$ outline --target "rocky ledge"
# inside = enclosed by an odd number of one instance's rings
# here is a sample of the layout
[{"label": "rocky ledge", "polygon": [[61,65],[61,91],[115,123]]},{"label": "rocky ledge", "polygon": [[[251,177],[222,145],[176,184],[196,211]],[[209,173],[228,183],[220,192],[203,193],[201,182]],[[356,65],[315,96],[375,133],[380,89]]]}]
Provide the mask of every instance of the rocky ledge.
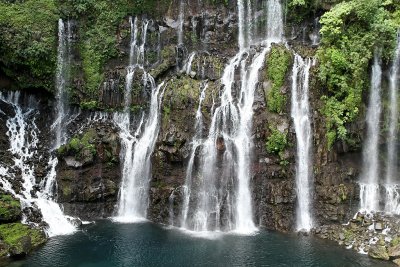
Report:
[{"label": "rocky ledge", "polygon": [[0,192],[0,266],[6,263],[8,257],[15,258],[20,258],[27,255],[47,241],[47,237],[42,229],[33,226],[20,223],[22,215],[21,206],[18,200],[7,194]]},{"label": "rocky ledge", "polygon": [[339,225],[324,225],[313,229],[312,233],[318,237],[335,241],[340,245],[346,246],[346,248],[355,250],[360,253],[367,254],[373,258],[389,261],[393,261],[396,265],[400,266],[400,216],[391,216],[380,213],[364,213],[358,212],[347,224]]}]

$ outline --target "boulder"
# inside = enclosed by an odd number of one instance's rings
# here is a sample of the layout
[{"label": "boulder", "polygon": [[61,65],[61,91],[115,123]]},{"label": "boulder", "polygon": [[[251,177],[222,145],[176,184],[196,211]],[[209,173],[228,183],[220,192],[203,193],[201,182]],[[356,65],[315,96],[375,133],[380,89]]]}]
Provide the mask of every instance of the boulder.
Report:
[{"label": "boulder", "polygon": [[400,244],[398,244],[389,248],[388,249],[388,253],[389,257],[393,257],[396,258],[400,257]]},{"label": "boulder", "polygon": [[374,227],[375,231],[382,231],[383,229],[383,223],[381,222],[375,222]]},{"label": "boulder", "polygon": [[394,262],[392,263],[394,263],[398,266],[400,266],[400,259],[396,259],[392,261]]},{"label": "boulder", "polygon": [[368,253],[369,256],[376,259],[389,260],[389,257],[388,252],[385,246],[377,245],[373,245],[375,246],[371,246]]}]

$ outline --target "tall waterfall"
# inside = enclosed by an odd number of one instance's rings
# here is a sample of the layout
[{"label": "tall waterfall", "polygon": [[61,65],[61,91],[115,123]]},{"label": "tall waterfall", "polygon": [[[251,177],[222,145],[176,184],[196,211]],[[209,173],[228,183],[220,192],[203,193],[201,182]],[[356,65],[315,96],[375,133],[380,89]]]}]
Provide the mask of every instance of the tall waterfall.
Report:
[{"label": "tall waterfall", "polygon": [[381,85],[382,73],[378,53],[375,53],[374,63],[372,69],[371,86],[369,103],[367,113],[367,136],[364,144],[363,153],[363,169],[361,174],[360,187],[361,210],[368,211],[377,211],[379,208],[379,185],[378,181],[379,175],[379,155],[378,151],[379,139],[379,125],[381,113]]},{"label": "tall waterfall", "polygon": [[67,101],[67,92],[66,87],[69,79],[70,48],[70,41],[72,37],[70,20],[68,21],[66,27],[63,20],[59,18],[58,25],[58,53],[57,60],[56,83],[56,118],[52,126],[55,132],[55,148],[57,148],[66,142],[65,125],[68,115],[67,117],[69,111]]},{"label": "tall waterfall", "polygon": [[179,9],[179,13],[178,24],[179,22],[178,29],[178,46],[184,45],[183,44],[184,40],[183,39],[183,35],[184,17],[185,5],[184,1],[186,0],[180,0]]},{"label": "tall waterfall", "polygon": [[[182,226],[195,231],[234,231],[238,233],[248,234],[257,230],[253,221],[252,202],[250,190],[251,170],[250,172],[251,152],[253,145],[251,136],[253,113],[254,94],[258,83],[259,72],[264,63],[266,54],[269,50],[272,41],[280,41],[283,33],[282,18],[282,9],[279,1],[272,0],[268,1],[268,7],[275,11],[268,11],[268,24],[272,23],[261,37],[264,48],[252,57],[249,52],[250,45],[256,44],[260,36],[256,36],[250,22],[253,22],[254,8],[251,1],[238,0],[239,24],[239,34],[238,38],[239,52],[229,63],[224,70],[221,80],[223,90],[220,95],[220,105],[213,110],[212,120],[207,139],[201,143],[201,157],[196,190],[191,190],[195,203],[188,204],[191,200],[185,191],[183,210]],[[192,176],[193,153],[189,162],[188,174],[184,190],[190,190]],[[240,87],[237,92],[237,97],[234,97],[233,88],[236,70],[240,72]],[[191,217],[186,211],[191,207]]]},{"label": "tall waterfall", "polygon": [[[51,170],[47,177],[40,184],[36,184],[35,173],[36,166],[32,162],[32,158],[38,155],[39,134],[40,134],[35,122],[38,115],[36,101],[32,98],[29,99],[27,109],[21,106],[22,99],[19,92],[11,92],[8,96],[0,95],[0,100],[12,106],[16,116],[8,118],[6,125],[8,129],[7,135],[10,142],[10,151],[13,157],[14,164],[9,170],[3,169],[3,173],[0,173],[1,179],[3,183],[3,189],[11,193],[21,201],[22,208],[31,207],[36,204],[43,216],[43,220],[49,225],[45,232],[50,236],[69,234],[76,230],[69,220],[64,215],[60,207],[53,199],[56,159],[51,158],[50,162]],[[14,172],[21,172],[22,184],[21,190],[17,193],[13,190],[10,179],[15,179]],[[36,195],[31,195],[34,188],[40,188]],[[24,217],[24,222],[28,219]]]},{"label": "tall waterfall", "polygon": [[312,137],[311,120],[309,100],[309,73],[312,62],[311,58],[305,60],[296,54],[295,57],[292,73],[291,115],[294,123],[296,134],[297,146],[296,169],[297,212],[297,230],[302,230],[309,231],[312,227],[312,220],[310,208],[311,198],[312,160],[311,156],[312,144]]},{"label": "tall waterfall", "polygon": [[[138,40],[139,37],[137,24],[139,24],[136,17],[133,21],[130,17],[131,31],[131,37],[130,60],[127,69],[125,100],[124,113],[116,113],[113,120],[120,129],[120,138],[122,143],[121,160],[123,162],[122,169],[122,181],[119,194],[119,199],[116,220],[122,222],[134,222],[144,220],[147,212],[149,184],[151,177],[151,157],[159,131],[159,121],[161,101],[163,96],[163,83],[157,86],[152,76],[145,71],[144,66],[144,60],[147,30],[149,22],[145,20],[142,23],[142,37],[140,46]],[[132,133],[133,124],[130,118],[131,90],[134,73],[137,68],[143,70],[143,87],[151,89],[151,95],[150,106],[148,114],[143,114],[134,132]]]},{"label": "tall waterfall", "polygon": [[398,124],[398,81],[400,58],[400,35],[398,35],[396,50],[390,73],[390,95],[389,106],[390,110],[389,119],[389,127],[387,147],[386,179],[385,189],[386,193],[385,204],[385,211],[389,213],[400,214],[400,188],[396,176],[398,172],[397,164],[398,160],[397,152]]}]

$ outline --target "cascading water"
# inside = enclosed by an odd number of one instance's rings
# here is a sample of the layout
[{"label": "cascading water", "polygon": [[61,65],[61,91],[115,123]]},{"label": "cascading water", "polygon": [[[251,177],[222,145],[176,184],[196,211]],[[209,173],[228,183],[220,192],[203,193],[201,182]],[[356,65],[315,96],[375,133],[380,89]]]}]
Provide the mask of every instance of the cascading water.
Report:
[{"label": "cascading water", "polygon": [[385,200],[385,211],[394,214],[400,214],[400,187],[395,178],[398,172],[397,165],[398,155],[397,157],[398,119],[398,81],[400,58],[400,34],[398,34],[397,45],[394,60],[392,64],[390,75],[390,98],[389,105],[390,109],[389,118],[389,126],[387,146],[386,178],[385,191],[386,195]]},{"label": "cascading water", "polygon": [[[30,160],[37,155],[37,146],[39,142],[38,137],[40,133],[35,122],[36,117],[35,108],[36,108],[35,101],[31,98],[29,102],[29,108],[23,109],[20,104],[20,92],[9,93],[8,97],[0,95],[0,100],[12,106],[15,113],[14,117],[8,119],[6,124],[8,128],[7,136],[9,137],[10,145],[10,151],[13,156],[14,164],[11,168],[14,171],[21,171],[22,183],[22,189],[17,193],[13,190],[10,182],[6,181],[7,177],[14,179],[14,173],[7,169],[7,175],[2,174],[4,182],[3,189],[11,193],[20,200],[23,208],[30,207],[35,203],[43,215],[43,220],[49,225],[45,232],[50,236],[69,234],[77,230],[64,215],[59,205],[52,200],[55,181],[55,167],[57,163],[57,159],[50,158],[51,170],[44,181],[39,185],[36,184],[35,174],[35,166]],[[41,188],[34,197],[31,193],[35,187]],[[25,223],[28,219],[24,218]]]},{"label": "cascading water", "polygon": [[[145,50],[147,31],[149,21],[142,21],[141,43],[139,47],[138,40],[139,37],[137,24],[139,24],[136,17],[133,21],[130,17],[131,31],[131,37],[130,60],[127,69],[125,100],[124,113],[116,113],[114,116],[114,122],[120,129],[120,137],[122,145],[121,156],[122,166],[122,181],[119,195],[119,199],[116,220],[122,222],[134,222],[146,219],[149,184],[151,177],[150,169],[151,165],[150,158],[154,148],[159,129],[159,121],[160,107],[163,94],[162,88],[163,84],[156,86],[155,82],[152,76],[145,71],[144,66]],[[131,132],[132,127],[130,115],[131,95],[131,90],[134,73],[137,68],[143,70],[143,81],[144,87],[149,87],[152,91],[151,95],[150,106],[148,114],[142,114],[141,120],[133,134]]]},{"label": "cascading water", "polygon": [[[267,37],[263,36],[265,47],[253,57],[249,55],[249,47],[254,44],[256,37],[252,27],[249,22],[253,22],[252,14],[254,9],[250,1],[238,0],[239,24],[239,52],[225,68],[221,81],[223,88],[220,98],[220,106],[214,109],[212,120],[207,138],[201,145],[201,164],[196,185],[196,190],[191,190],[193,174],[192,169],[194,155],[192,153],[189,163],[188,174],[184,190],[185,194],[182,216],[182,226],[188,229],[196,231],[213,231],[226,230],[244,234],[248,234],[257,230],[253,221],[252,202],[250,190],[250,166],[252,143],[251,135],[254,95],[258,80],[259,71],[263,66],[266,54],[269,50],[271,42],[281,40],[283,35],[282,16],[282,9],[279,1],[272,0],[268,1],[268,23],[274,24],[266,28]],[[240,70],[241,83],[238,92],[238,97],[233,97],[233,88],[236,70]],[[189,191],[197,203],[189,203],[191,198]],[[188,212],[190,206],[193,212],[189,219]]]},{"label": "cascading water", "polygon": [[178,32],[178,46],[182,46],[183,44],[183,35],[184,17],[184,11],[185,5],[184,0],[180,0],[179,11],[179,16],[178,21],[179,19]]},{"label": "cascading water", "polygon": [[297,230],[310,231],[313,225],[310,208],[311,198],[312,159],[311,158],[312,140],[311,119],[310,113],[309,96],[309,73],[312,62],[311,58],[304,60],[302,57],[296,54],[295,56],[292,74],[291,114],[295,127],[297,144],[296,171],[297,210]]},{"label": "cascading water", "polygon": [[183,71],[183,72],[187,74],[185,75],[190,75],[192,70],[192,63],[196,54],[195,52],[192,52],[189,56],[184,66]]},{"label": "cascading water", "polygon": [[69,110],[67,103],[67,92],[66,88],[68,80],[69,73],[70,51],[70,41],[72,37],[70,22],[68,20],[66,28],[63,20],[59,18],[58,25],[58,52],[57,61],[56,84],[56,118],[51,128],[54,129],[55,135],[55,148],[57,148],[64,144],[66,139],[65,127],[65,123],[68,116]]},{"label": "cascading water", "polygon": [[275,43],[281,42],[284,34],[283,23],[283,16],[282,7],[280,1],[281,0],[268,0],[267,5],[267,11],[268,9],[267,18],[268,16],[267,33],[268,39],[272,42],[277,42]]},{"label": "cascading water", "polygon": [[120,191],[120,196],[118,206],[118,214],[117,221],[126,222],[134,222],[142,220],[146,218],[148,202],[148,197],[149,183],[151,179],[151,157],[159,131],[159,122],[160,108],[163,95],[163,83],[158,86],[155,85],[154,79],[150,76],[148,76],[152,91],[150,109],[146,122],[144,125],[143,132],[129,152],[125,146],[124,149],[124,157],[128,156],[129,162],[124,158],[124,163],[122,177],[122,183]]},{"label": "cascading water", "polygon": [[199,147],[202,143],[203,131],[203,116],[201,110],[203,102],[206,96],[206,91],[209,83],[205,82],[201,85],[202,87],[199,100],[199,105],[196,113],[195,134],[192,143],[191,153],[189,159],[186,175],[185,183],[183,187],[183,194],[184,192],[181,220],[181,225],[182,229],[187,227],[187,219],[189,208],[191,194],[192,182],[193,169],[195,160],[196,152]]},{"label": "cascading water", "polygon": [[363,166],[360,183],[360,188],[361,210],[369,212],[379,210],[379,185],[378,181],[379,175],[379,161],[378,157],[379,133],[379,125],[381,113],[381,86],[382,72],[379,60],[378,53],[375,53],[374,62],[372,69],[371,86],[369,103],[367,113],[367,135],[363,151]]}]

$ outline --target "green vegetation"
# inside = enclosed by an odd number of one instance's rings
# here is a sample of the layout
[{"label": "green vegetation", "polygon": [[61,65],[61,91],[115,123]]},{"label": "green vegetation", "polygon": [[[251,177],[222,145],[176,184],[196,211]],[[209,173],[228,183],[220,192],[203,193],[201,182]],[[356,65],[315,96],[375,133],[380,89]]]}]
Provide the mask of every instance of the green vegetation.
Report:
[{"label": "green vegetation", "polygon": [[17,255],[26,254],[32,251],[32,249],[46,242],[46,237],[44,233],[40,230],[31,228],[27,225],[20,223],[13,223],[9,224],[4,224],[0,225],[0,237],[8,247],[9,253],[12,255]]},{"label": "green vegetation", "polygon": [[288,146],[288,142],[287,133],[285,132],[283,133],[279,131],[276,127],[270,127],[271,133],[267,139],[266,144],[266,146],[267,152],[279,155],[281,156],[281,155],[287,147]]},{"label": "green vegetation", "polygon": [[71,139],[69,143],[62,146],[58,149],[58,155],[68,155],[73,156],[78,159],[82,160],[85,162],[92,162],[93,158],[97,153],[96,146],[95,148],[94,142],[97,135],[95,129],[91,128],[85,133],[81,136],[75,136]]},{"label": "green vegetation", "polygon": [[13,222],[19,220],[21,216],[21,206],[19,201],[15,199],[10,195],[4,194],[0,194],[0,222]]},{"label": "green vegetation", "polygon": [[2,0],[0,4],[0,69],[9,77],[16,81],[16,85],[20,88],[44,88],[51,91],[53,87],[56,62],[57,38],[57,21],[59,16],[57,14],[56,1],[52,0],[29,0],[12,3]]},{"label": "green vegetation", "polygon": [[305,19],[309,19],[315,17],[320,10],[324,10],[329,9],[329,7],[341,1],[342,0],[287,0],[286,14],[288,22],[299,23]]},{"label": "green vegetation", "polygon": [[103,78],[104,65],[111,59],[119,56],[119,52],[117,48],[117,36],[124,37],[128,36],[129,32],[119,27],[125,18],[130,15],[135,16],[135,15],[146,14],[152,16],[156,16],[165,11],[170,4],[170,0],[165,1],[157,0],[117,0],[113,1],[101,0],[78,0],[72,1],[62,0],[60,3],[60,8],[65,15],[77,19],[80,26],[80,37],[79,50],[81,55],[84,78],[86,82],[86,88],[85,92],[88,97],[93,97],[97,92],[99,86]]},{"label": "green vegetation", "polygon": [[327,89],[325,94],[322,98],[324,105],[321,111],[327,120],[327,132],[328,144],[330,148],[337,139],[348,140],[346,124],[355,120],[359,114],[362,103],[362,91],[369,87],[369,63],[373,57],[374,49],[379,48],[387,53],[382,56],[387,59],[393,48],[397,28],[394,17],[389,11],[396,9],[392,1],[372,0],[368,1],[360,0],[353,0],[340,3],[322,16],[320,22],[322,26],[321,32],[322,36],[322,45],[317,54],[320,64],[319,78]]},{"label": "green vegetation", "polygon": [[96,101],[85,101],[87,102],[82,102],[80,103],[80,107],[83,109],[90,110],[94,110],[98,108],[98,102]]},{"label": "green vegetation", "polygon": [[267,98],[267,103],[268,109],[272,112],[282,113],[284,110],[286,105],[287,99],[285,95],[281,93],[281,88],[284,84],[286,75],[289,69],[290,65],[292,61],[292,56],[290,52],[283,46],[274,46],[271,50],[267,57],[267,61],[266,78],[271,81],[272,87],[268,93]]}]

